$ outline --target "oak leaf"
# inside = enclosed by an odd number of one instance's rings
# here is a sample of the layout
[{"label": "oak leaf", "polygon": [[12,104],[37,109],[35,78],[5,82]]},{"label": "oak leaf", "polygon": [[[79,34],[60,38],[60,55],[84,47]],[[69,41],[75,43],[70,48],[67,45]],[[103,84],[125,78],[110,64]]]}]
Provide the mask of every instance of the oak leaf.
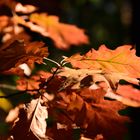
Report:
[{"label": "oak leaf", "polygon": [[140,90],[136,88],[135,88],[131,85],[119,85],[116,92],[120,95],[124,97],[129,98],[133,100],[139,101],[140,103]]},{"label": "oak leaf", "polygon": [[40,42],[32,42],[26,45],[23,42],[16,40],[8,46],[2,47],[0,49],[0,59],[3,61],[0,61],[0,70],[1,72],[7,70],[8,70],[13,67],[17,67],[19,65],[23,63],[28,63],[26,64],[31,65],[35,62],[40,63],[42,63],[44,57],[48,56],[48,52],[47,48],[43,47],[44,45],[44,43]]},{"label": "oak leaf", "polygon": [[70,48],[70,45],[74,45],[87,44],[89,43],[88,38],[84,33],[84,30],[79,28],[74,25],[71,25],[59,22],[59,18],[56,16],[48,15],[45,13],[37,14],[39,13],[35,13],[31,14],[28,20],[30,21],[25,21],[21,16],[15,15],[14,15],[12,19],[15,24],[20,24],[26,27],[30,28],[30,30],[37,32],[46,37],[47,37],[51,38],[54,42],[57,48],[65,50]]},{"label": "oak leaf", "polygon": [[[26,90],[30,90],[30,92],[28,93],[33,94],[38,93],[39,87],[40,89],[41,84],[45,83],[47,79],[49,79],[52,75],[51,73],[43,71],[38,71],[37,73],[29,77],[19,77],[21,78],[16,81],[17,83],[17,87],[15,87],[19,90],[24,91]],[[31,91],[32,90],[34,91]]]},{"label": "oak leaf", "polygon": [[30,102],[24,105],[23,107],[19,109],[18,118],[14,123],[13,127],[12,127],[10,132],[11,136],[15,139],[19,139],[24,140],[24,139],[45,140],[52,140],[51,138],[46,135],[46,131],[47,125],[46,118],[47,120],[48,114],[47,107],[43,105],[42,104],[43,100],[39,97],[38,99],[34,99]]},{"label": "oak leaf", "polygon": [[33,100],[29,103],[25,106],[27,106],[26,111],[27,109],[27,119],[31,121],[30,126],[29,128],[38,139],[43,140],[45,139],[48,140],[50,139],[46,136],[46,132],[47,124],[46,120],[48,117],[48,113],[47,108],[46,106],[42,106],[41,103],[41,98],[37,98],[39,99]]},{"label": "oak leaf", "polygon": [[140,76],[140,71],[139,67],[140,63],[140,58],[136,56],[135,52],[137,51],[130,45],[127,45],[121,46],[113,50],[108,49],[105,45],[101,45],[98,51],[93,49],[84,55],[76,54],[65,60],[71,63],[73,67],[78,68],[97,69],[95,70],[99,69],[108,72],[106,73],[110,72],[123,73],[127,76],[135,78],[139,78]]},{"label": "oak leaf", "polygon": [[7,26],[9,22],[9,18],[6,16],[0,16],[0,24],[1,22],[0,28],[0,32]]},{"label": "oak leaf", "polygon": [[[113,138],[117,140],[117,139],[121,139],[124,135],[125,129],[125,125],[123,124],[129,120],[126,116],[122,116],[117,112],[119,111],[125,107],[123,104],[117,101],[112,101],[103,99],[106,92],[101,88],[95,89],[97,90],[92,90],[88,88],[84,88],[79,91],[72,91],[69,89],[65,91],[61,92],[57,95],[58,97],[58,102],[56,97],[56,107],[65,110],[67,114],[71,119],[73,124],[74,123],[78,126],[83,130],[83,134],[88,137],[93,138],[98,134],[102,134],[106,139],[111,139]],[[65,120],[63,120],[59,119],[60,123],[65,123]],[[58,118],[60,117],[59,115]]]},{"label": "oak leaf", "polygon": [[74,25],[71,25],[59,22],[59,18],[56,16],[48,15],[44,13],[39,14],[35,13],[30,16],[30,20],[40,26],[46,29],[46,32],[48,32],[48,37],[49,37],[54,41],[57,48],[62,49],[67,49],[71,46],[69,45],[74,45],[87,44],[88,42],[88,37],[84,34],[84,30],[79,28]]},{"label": "oak leaf", "polygon": [[[126,105],[135,107],[139,107],[140,105],[139,97],[138,94],[139,94],[137,89],[136,88],[132,88],[131,89],[127,95],[127,92],[130,88],[128,88],[128,90],[126,85],[119,86],[119,82],[122,78],[128,82],[129,82],[138,86],[139,82],[139,80],[135,78],[132,78],[128,76],[123,73],[109,72],[103,72],[102,70],[88,69],[73,69],[65,67],[62,69],[60,69],[60,73],[57,74],[66,78],[66,79],[61,85],[60,91],[61,90],[63,90],[67,88],[82,90],[80,89],[84,87],[90,87],[88,88],[93,89],[104,88],[102,89],[106,92],[105,97],[112,99],[118,100],[119,101]],[[133,94],[133,92],[136,92],[137,90],[137,94]],[[138,96],[136,97],[132,97],[136,95]],[[122,90],[126,90],[125,89],[127,90],[125,91]],[[119,92],[119,96],[118,94]],[[121,93],[122,92],[122,95]]]}]

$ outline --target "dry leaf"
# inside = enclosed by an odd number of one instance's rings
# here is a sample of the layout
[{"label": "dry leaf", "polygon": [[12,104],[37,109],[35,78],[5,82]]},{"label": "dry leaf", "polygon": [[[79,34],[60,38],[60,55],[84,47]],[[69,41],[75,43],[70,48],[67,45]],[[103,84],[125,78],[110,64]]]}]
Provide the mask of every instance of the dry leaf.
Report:
[{"label": "dry leaf", "polygon": [[[90,138],[95,138],[96,135],[101,133],[106,139],[111,139],[113,138],[117,140],[122,138],[124,135],[125,130],[124,123],[128,121],[128,118],[123,116],[119,115],[118,111],[122,109],[124,109],[124,105],[118,101],[114,101],[104,100],[105,91],[101,88],[95,90],[87,89],[89,88],[84,88],[79,91],[75,91],[75,92],[68,89],[68,91],[61,92],[56,96],[58,96],[55,101],[56,101],[56,107],[62,109],[66,111],[65,113],[73,120],[72,123],[74,123],[78,126],[83,130],[84,128],[85,132],[85,137],[86,135]],[[60,122],[65,124],[66,120],[62,119],[63,117],[59,115],[58,117]],[[65,114],[60,114],[63,115]]]},{"label": "dry leaf", "polygon": [[[42,71],[38,71],[36,74],[29,77],[19,77],[21,78],[16,81],[17,83],[17,87],[16,87],[17,89],[22,91],[29,90],[30,90],[30,94],[37,94],[40,87],[41,86],[46,83],[46,80],[50,78],[52,75],[51,73]],[[43,86],[42,88],[44,88]],[[31,90],[33,90],[32,92]]]},{"label": "dry leaf", "polygon": [[25,104],[24,108],[22,108],[18,111],[20,112],[18,117],[18,121],[16,121],[10,132],[11,136],[16,140],[34,139],[35,140],[52,140],[51,138],[46,135],[47,124],[46,120],[48,116],[48,114],[47,107],[42,105],[41,101],[42,102],[43,102],[41,98],[39,97],[38,99],[34,99],[29,103]]},{"label": "dry leaf", "polygon": [[49,140],[47,136],[46,137],[46,132],[47,124],[46,120],[48,117],[48,113],[47,108],[46,106],[42,106],[41,103],[41,98],[37,98],[39,99],[33,100],[27,105],[27,119],[31,121],[31,123],[29,128],[33,133],[39,140],[47,140],[47,139]]},{"label": "dry leaf", "polygon": [[1,47],[0,50],[0,59],[3,61],[0,61],[0,70],[1,72],[9,69],[13,67],[15,67],[21,64],[26,63],[30,66],[31,65],[35,62],[40,63],[42,63],[44,57],[48,56],[48,52],[47,48],[43,47],[44,45],[44,43],[40,42],[33,42],[26,45],[23,42],[16,40],[8,46]]}]

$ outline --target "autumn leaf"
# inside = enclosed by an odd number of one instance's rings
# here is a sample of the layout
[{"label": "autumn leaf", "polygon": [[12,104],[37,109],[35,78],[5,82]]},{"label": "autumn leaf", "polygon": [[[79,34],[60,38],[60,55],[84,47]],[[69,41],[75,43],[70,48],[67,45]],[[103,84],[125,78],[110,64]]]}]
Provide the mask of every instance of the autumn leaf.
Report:
[{"label": "autumn leaf", "polygon": [[71,45],[89,44],[88,37],[84,34],[84,30],[79,28],[74,25],[71,25],[59,22],[59,18],[57,16],[49,15],[48,15],[45,13],[37,14],[39,13],[34,13],[32,14],[31,14],[28,20],[30,21],[25,21],[23,17],[22,16],[14,15],[12,19],[15,25],[19,24],[24,26],[30,28],[31,31],[37,32],[46,37],[50,37],[54,42],[57,48],[64,50],[69,49]]},{"label": "autumn leaf", "polygon": [[[24,139],[45,140],[52,140],[51,138],[46,135],[46,131],[47,125],[46,120],[48,116],[47,106],[42,105],[42,101],[43,102],[41,98],[37,98],[39,99],[34,99],[30,102],[25,105],[21,108],[18,109],[19,111],[18,119],[14,122],[13,123],[12,130],[11,128],[10,134],[15,140],[18,139],[24,140]],[[17,110],[12,110],[15,111]]]},{"label": "autumn leaf", "polygon": [[30,103],[26,104],[27,108],[26,107],[27,111],[27,119],[31,121],[30,126],[29,128],[38,139],[46,139],[50,140],[49,139],[46,135],[46,131],[47,125],[46,119],[48,118],[48,113],[47,108],[46,106],[42,106],[41,103],[41,97],[35,100],[32,100]]},{"label": "autumn leaf", "polygon": [[17,40],[15,41],[8,46],[1,47],[0,50],[0,59],[3,61],[0,61],[0,67],[1,65],[0,70],[1,72],[9,69],[13,67],[17,67],[19,65],[23,63],[28,63],[26,64],[31,65],[35,62],[40,63],[42,63],[43,59],[43,57],[49,56],[48,55],[48,53],[47,48],[43,47],[44,45],[44,43],[40,42],[33,42],[26,45],[22,42]]},{"label": "autumn leaf", "polygon": [[[56,108],[61,109],[63,113],[58,113],[55,117],[57,116],[57,122],[64,124],[69,126],[68,129],[72,129],[72,126],[70,128],[70,123],[71,121],[71,126],[74,123],[83,130],[86,130],[81,133],[90,138],[95,138],[97,134],[102,134],[105,139],[113,139],[111,138],[121,139],[121,136],[124,135],[125,130],[124,123],[128,121],[128,118],[123,116],[119,115],[118,111],[119,111],[125,107],[121,102],[109,100],[105,100],[104,97],[106,93],[106,91],[101,87],[97,85],[91,88],[92,87],[85,87],[75,90],[76,89],[71,89],[71,85],[72,83],[64,88],[60,88],[63,87],[63,83],[65,82],[62,82],[59,87],[55,93],[55,98],[52,102],[53,106],[52,107],[52,111],[56,111]],[[51,85],[54,81],[54,84],[56,80],[52,81]],[[82,73],[82,71],[79,71],[79,74]],[[86,76],[81,80],[81,81],[86,78]],[[52,90],[50,89],[53,93],[53,88]],[[62,89],[60,92],[58,90]]]},{"label": "autumn leaf", "polygon": [[0,70],[1,71],[7,70],[9,69],[15,66],[15,65],[22,56],[24,53],[25,55],[25,51],[23,47],[23,42],[16,41],[14,42],[10,45],[9,46],[4,48],[2,46],[0,49],[0,59],[3,61],[0,61],[0,67],[1,65]]},{"label": "autumn leaf", "polygon": [[18,64],[21,64],[25,62],[28,64],[36,62],[40,64],[43,62],[43,58],[48,56],[48,51],[46,47],[44,47],[44,43],[43,42],[39,42],[35,41],[36,42],[32,42],[26,45],[25,45],[24,49],[25,47],[25,55],[21,58],[23,59],[20,59]]},{"label": "autumn leaf", "polygon": [[15,12],[17,12],[27,14],[34,12],[34,11],[38,9],[34,6],[32,5],[22,5],[21,3],[17,3],[15,7]]},{"label": "autumn leaf", "polygon": [[140,90],[135,88],[131,85],[119,85],[116,92],[122,96],[126,97],[127,98],[131,98],[129,99],[140,101]]},{"label": "autumn leaf", "polygon": [[0,16],[0,24],[1,22],[0,28],[0,32],[7,26],[9,22],[9,18],[6,16]]},{"label": "autumn leaf", "polygon": [[[110,86],[114,87],[112,88],[116,88],[116,86],[119,82],[121,79],[125,79],[124,80],[129,82],[133,84],[139,85],[139,80],[135,78],[130,77],[123,73],[111,72],[104,72],[103,70],[89,69],[74,69],[66,67],[64,67],[58,71],[60,71],[61,72],[57,74],[61,76],[67,77],[67,81],[69,81],[69,85],[72,81],[75,83],[72,88],[75,89],[81,88],[80,87],[80,83],[82,79],[88,76],[90,76],[94,79],[93,82],[101,82],[103,81],[107,83],[105,84],[110,84]],[[84,83],[85,85],[85,82]],[[68,86],[68,83],[67,84]]]},{"label": "autumn leaf", "polygon": [[[82,90],[80,89],[84,87],[90,87],[88,88],[93,89],[104,88],[102,89],[106,92],[105,97],[109,97],[108,98],[117,100],[121,102],[126,105],[135,107],[139,107],[140,105],[140,99],[138,95],[138,89],[134,88],[130,88],[129,86],[125,85],[120,86],[119,82],[122,78],[123,79],[129,82],[138,86],[139,85],[139,81],[138,79],[129,77],[122,73],[118,73],[114,72],[110,73],[103,72],[102,70],[88,69],[73,69],[65,67],[62,69],[60,69],[60,73],[57,74],[60,76],[62,76],[66,78],[62,84],[60,90],[63,90],[67,88]],[[134,91],[134,94],[137,90],[136,96],[137,95],[135,99],[135,97],[133,93]],[[127,91],[129,91],[128,93],[127,95]],[[127,89],[126,90],[126,91],[123,90]],[[128,89],[126,88],[129,87]],[[131,89],[130,91],[128,90]],[[122,95],[121,93],[122,91]],[[134,98],[132,97],[134,96]]]},{"label": "autumn leaf", "polygon": [[39,89],[39,83],[40,85],[39,77],[33,76],[30,78],[21,78],[18,80],[17,81],[17,89],[22,91],[29,90],[34,90],[30,92],[31,94],[34,93],[39,93],[34,91],[35,90]]},{"label": "autumn leaf", "polygon": [[65,24],[60,22],[59,23],[59,18],[56,16],[48,15],[44,13],[39,14],[35,13],[30,16],[30,20],[40,26],[44,28],[45,28],[46,32],[48,32],[48,37],[49,37],[54,41],[57,48],[62,49],[67,49],[71,46],[69,45],[74,45],[87,44],[88,42],[88,37],[84,34],[84,30],[82,29],[80,29],[74,25]]},{"label": "autumn leaf", "polygon": [[65,60],[71,63],[73,67],[77,68],[94,69],[99,70],[99,69],[104,71],[108,73],[110,72],[123,73],[127,76],[135,78],[139,78],[140,76],[140,71],[139,67],[140,63],[140,58],[136,56],[135,52],[137,51],[130,45],[127,45],[121,46],[115,49],[116,50],[111,50],[105,47],[107,46],[104,45],[99,46],[101,47],[97,51],[93,49],[84,55],[77,54],[70,57]]},{"label": "autumn leaf", "polygon": [[30,90],[30,92],[28,93],[33,94],[38,93],[37,89],[38,91],[41,85],[42,87],[43,83],[45,83],[47,79],[49,79],[52,75],[51,73],[43,71],[38,71],[37,73],[29,77],[23,77],[23,76],[19,78],[16,82],[17,84],[16,88],[19,90],[23,91],[28,90]]},{"label": "autumn leaf", "polygon": [[[124,123],[128,121],[128,118],[123,116],[119,115],[118,111],[122,109],[124,109],[124,105],[121,103],[117,101],[113,101],[107,100],[104,99],[105,91],[101,88],[95,89],[97,90],[92,90],[88,88],[84,88],[79,91],[69,91],[71,90],[61,92],[57,95],[58,97],[58,102],[56,99],[56,107],[64,110],[67,115],[73,120],[72,123],[74,123],[82,129],[85,136],[87,135],[88,137],[93,138],[98,134],[102,134],[106,139],[121,139],[124,134],[125,130],[125,126]],[[61,119],[59,119],[60,123],[64,123],[65,125],[65,120]]]}]

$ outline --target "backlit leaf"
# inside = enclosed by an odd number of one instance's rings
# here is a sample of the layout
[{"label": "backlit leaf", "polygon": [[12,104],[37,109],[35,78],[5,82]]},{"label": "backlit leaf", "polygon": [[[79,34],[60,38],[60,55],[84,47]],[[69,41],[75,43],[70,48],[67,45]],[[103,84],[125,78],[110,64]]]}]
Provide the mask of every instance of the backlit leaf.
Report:
[{"label": "backlit leaf", "polygon": [[88,42],[88,37],[84,34],[84,30],[82,29],[80,29],[74,25],[65,24],[60,22],[59,23],[59,18],[56,16],[50,16],[44,13],[40,14],[34,13],[36,14],[32,14],[30,18],[31,21],[44,28],[45,28],[46,32],[48,32],[48,37],[50,37],[55,43],[56,47],[58,47],[60,49],[67,49],[71,46],[69,45],[74,45],[87,44]]},{"label": "backlit leaf", "polygon": [[84,55],[77,54],[70,57],[71,58],[69,58],[65,60],[72,63],[73,67],[79,68],[96,69],[96,70],[98,69],[108,72],[106,73],[112,72],[123,73],[127,76],[129,76],[135,78],[139,78],[140,76],[140,71],[139,67],[140,63],[140,58],[136,56],[135,51],[136,53],[135,49],[133,49],[131,45],[127,45],[121,46],[114,50],[107,49],[105,45],[101,45],[99,49],[97,51],[93,49]]}]

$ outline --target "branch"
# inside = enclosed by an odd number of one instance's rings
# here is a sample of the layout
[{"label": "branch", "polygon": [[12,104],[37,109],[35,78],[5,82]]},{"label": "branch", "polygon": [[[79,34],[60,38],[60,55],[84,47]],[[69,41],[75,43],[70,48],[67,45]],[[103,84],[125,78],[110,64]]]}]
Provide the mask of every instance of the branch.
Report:
[{"label": "branch", "polygon": [[24,94],[31,91],[33,92],[34,91],[39,91],[39,89],[35,90],[29,90],[19,91],[19,92],[8,95],[4,95],[0,96],[0,98],[9,98],[20,94]]},{"label": "branch", "polygon": [[25,91],[22,91],[8,95],[4,95],[0,96],[0,98],[8,98],[21,94],[25,93]]},{"label": "branch", "polygon": [[0,88],[4,88],[13,90],[17,90],[15,86],[4,84],[0,84]]}]

